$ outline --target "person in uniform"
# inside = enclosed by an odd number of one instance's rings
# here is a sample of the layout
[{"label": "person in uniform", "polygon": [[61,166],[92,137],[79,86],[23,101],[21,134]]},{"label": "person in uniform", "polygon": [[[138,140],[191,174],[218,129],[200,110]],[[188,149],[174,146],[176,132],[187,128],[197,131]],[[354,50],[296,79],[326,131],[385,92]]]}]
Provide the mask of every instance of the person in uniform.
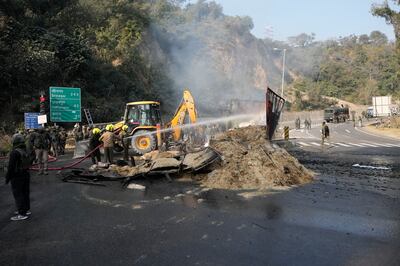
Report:
[{"label": "person in uniform", "polygon": [[124,151],[124,160],[127,161],[128,161],[129,157],[131,162],[131,166],[135,166],[135,162],[134,157],[129,155],[129,138],[127,138],[129,135],[128,131],[128,127],[127,125],[123,125],[121,130],[120,135],[121,140]]},{"label": "person in uniform", "polygon": [[[95,164],[99,162],[101,162],[101,155],[99,146],[101,145],[101,141],[99,140],[101,135],[101,130],[98,128],[93,128],[92,131],[91,136],[89,140],[89,147],[90,151],[94,151],[91,153],[91,159],[93,164]],[[92,150],[96,149],[95,151]]]},{"label": "person in uniform", "polygon": [[321,132],[321,136],[322,144],[324,144],[325,140],[329,139],[330,134],[328,125],[327,125],[325,121],[322,124]]},{"label": "person in uniform", "polygon": [[109,162],[107,163],[113,164],[113,154],[114,142],[116,138],[115,134],[113,132],[114,128],[113,125],[110,124],[106,126],[106,132],[101,135],[99,139],[99,140],[103,142],[104,151],[105,163]]},{"label": "person in uniform", "polygon": [[12,141],[12,150],[10,154],[9,159],[8,167],[6,175],[6,184],[11,183],[12,192],[14,197],[17,209],[15,216],[11,217],[11,221],[18,221],[27,219],[30,214],[30,176],[29,169],[31,162],[28,154],[26,151],[26,146],[24,137],[21,135],[17,135]]}]

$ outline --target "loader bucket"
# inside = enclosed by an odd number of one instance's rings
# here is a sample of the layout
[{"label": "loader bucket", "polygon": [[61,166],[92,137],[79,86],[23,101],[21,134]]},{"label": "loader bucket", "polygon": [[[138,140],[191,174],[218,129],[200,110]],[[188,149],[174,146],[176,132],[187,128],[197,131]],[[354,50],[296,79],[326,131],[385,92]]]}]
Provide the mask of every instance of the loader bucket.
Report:
[{"label": "loader bucket", "polygon": [[81,158],[84,157],[89,150],[89,140],[80,140],[82,141],[78,141],[75,145],[75,149],[74,152],[73,159],[77,158]]}]

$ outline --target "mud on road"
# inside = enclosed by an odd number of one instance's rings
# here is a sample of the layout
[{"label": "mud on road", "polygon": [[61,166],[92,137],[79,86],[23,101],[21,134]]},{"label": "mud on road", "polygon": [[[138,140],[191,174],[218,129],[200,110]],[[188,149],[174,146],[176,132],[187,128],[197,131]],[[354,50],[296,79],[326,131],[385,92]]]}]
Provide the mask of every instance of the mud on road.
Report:
[{"label": "mud on road", "polygon": [[366,149],[361,149],[343,152],[325,151],[327,152],[314,152],[306,151],[293,147],[287,150],[302,163],[307,168],[316,173],[316,182],[336,185],[338,190],[343,190],[355,192],[362,190],[366,190],[378,193],[394,198],[400,198],[400,157],[398,148]]}]

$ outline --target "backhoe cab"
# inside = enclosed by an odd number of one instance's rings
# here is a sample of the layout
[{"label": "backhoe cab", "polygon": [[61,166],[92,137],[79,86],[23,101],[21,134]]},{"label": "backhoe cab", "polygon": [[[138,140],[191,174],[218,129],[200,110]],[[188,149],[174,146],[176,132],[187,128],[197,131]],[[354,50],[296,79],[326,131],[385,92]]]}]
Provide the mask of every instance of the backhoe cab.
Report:
[{"label": "backhoe cab", "polygon": [[157,147],[156,135],[153,133],[157,130],[157,126],[162,124],[160,112],[160,103],[153,101],[141,101],[139,102],[135,102],[127,103],[125,111],[124,120],[125,124],[128,125],[128,131],[132,137],[131,140],[131,147],[135,152],[139,154],[143,154],[149,152],[153,150]]},{"label": "backhoe cab", "polygon": [[[181,126],[185,123],[186,114],[188,114],[189,123],[195,123],[197,115],[195,108],[193,97],[189,91],[185,89],[181,102],[174,115],[171,121],[164,126],[161,119],[160,108],[160,103],[155,101],[149,101],[131,102],[126,104],[123,124],[128,125],[128,130],[131,137],[131,148],[138,154],[144,154],[156,149],[158,146],[168,138],[168,133],[172,133],[173,141],[180,141],[182,134]],[[119,123],[121,127],[124,125]],[[161,131],[165,131],[162,134]]]}]

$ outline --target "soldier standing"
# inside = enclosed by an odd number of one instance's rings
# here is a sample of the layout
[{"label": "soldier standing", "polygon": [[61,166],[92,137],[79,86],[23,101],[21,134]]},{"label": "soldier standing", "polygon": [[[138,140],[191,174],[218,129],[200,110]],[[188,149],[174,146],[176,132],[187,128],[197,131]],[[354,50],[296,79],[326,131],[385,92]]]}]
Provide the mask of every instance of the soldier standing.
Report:
[{"label": "soldier standing", "polygon": [[49,135],[44,128],[40,128],[38,134],[35,135],[34,142],[34,150],[35,148],[36,159],[39,165],[39,174],[43,174],[47,175],[48,161],[48,151],[51,140]]},{"label": "soldier standing", "polygon": [[60,132],[59,133],[59,154],[64,155],[65,153],[65,148],[67,136],[67,134],[64,128],[61,128]]},{"label": "soldier standing", "polygon": [[322,145],[324,144],[325,140],[329,138],[330,135],[329,128],[325,121],[322,124],[321,135]]},{"label": "soldier standing", "polygon": [[53,156],[58,157],[58,143],[57,145],[58,140],[57,140],[58,138],[56,130],[56,128],[52,128],[50,132],[51,143],[50,143],[52,154]]}]

